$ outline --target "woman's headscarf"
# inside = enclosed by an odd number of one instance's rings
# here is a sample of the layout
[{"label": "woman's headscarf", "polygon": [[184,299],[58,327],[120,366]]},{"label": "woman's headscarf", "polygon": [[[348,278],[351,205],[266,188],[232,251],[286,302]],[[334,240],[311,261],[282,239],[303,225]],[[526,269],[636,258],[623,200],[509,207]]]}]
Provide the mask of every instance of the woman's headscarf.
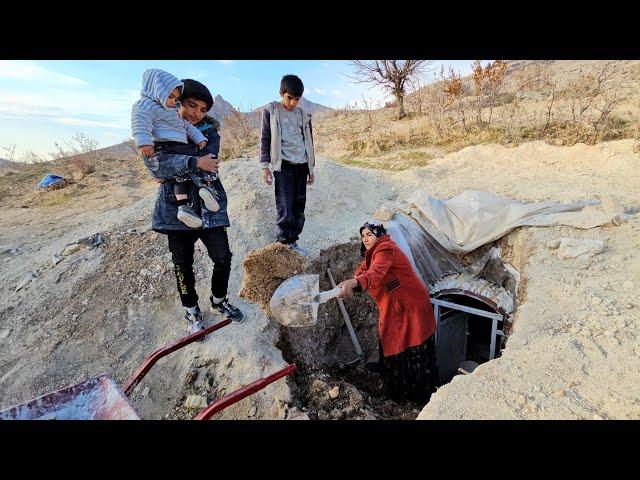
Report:
[{"label": "woman's headscarf", "polygon": [[[365,223],[360,227],[359,232],[360,236],[365,228],[369,230],[378,238],[388,233],[382,223],[378,222],[372,220]],[[364,257],[366,252],[366,248],[363,242],[361,242],[360,253]]]}]

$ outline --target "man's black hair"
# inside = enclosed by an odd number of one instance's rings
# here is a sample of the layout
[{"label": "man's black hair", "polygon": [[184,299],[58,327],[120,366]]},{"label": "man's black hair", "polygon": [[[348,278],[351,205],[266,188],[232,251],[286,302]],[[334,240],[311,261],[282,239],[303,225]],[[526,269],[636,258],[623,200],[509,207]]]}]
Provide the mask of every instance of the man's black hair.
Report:
[{"label": "man's black hair", "polygon": [[289,74],[282,77],[280,88],[280,95],[287,93],[294,97],[302,97],[304,90],[304,86],[302,80],[298,76]]},{"label": "man's black hair", "polygon": [[214,103],[212,95],[207,87],[198,81],[191,79],[183,79],[182,81],[184,85],[180,98],[180,102],[184,102],[187,98],[191,98],[202,101],[207,105],[207,110],[211,109]]}]

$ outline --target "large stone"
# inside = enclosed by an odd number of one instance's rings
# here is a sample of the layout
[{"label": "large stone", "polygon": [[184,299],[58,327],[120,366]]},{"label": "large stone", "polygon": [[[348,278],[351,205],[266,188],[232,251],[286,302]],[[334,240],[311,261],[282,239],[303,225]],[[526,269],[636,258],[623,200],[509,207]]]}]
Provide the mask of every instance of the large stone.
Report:
[{"label": "large stone", "polygon": [[601,240],[582,240],[567,238],[562,238],[557,251],[558,253],[558,257],[564,259],[578,259],[583,260],[591,258],[600,253],[604,250],[604,242]]},{"label": "large stone", "polygon": [[19,291],[20,290],[25,287],[34,280],[37,276],[35,273],[30,271],[25,274],[18,283],[15,289],[14,293]]},{"label": "large stone", "polygon": [[199,395],[189,395],[186,400],[184,404],[185,408],[194,409],[201,409],[207,407],[207,400],[205,396]]},{"label": "large stone", "polygon": [[64,256],[69,256],[83,248],[84,247],[80,244],[77,243],[69,245],[62,251],[61,255]]},{"label": "large stone", "polygon": [[338,397],[340,392],[340,389],[338,385],[337,385],[331,389],[328,393],[331,398],[334,399]]}]

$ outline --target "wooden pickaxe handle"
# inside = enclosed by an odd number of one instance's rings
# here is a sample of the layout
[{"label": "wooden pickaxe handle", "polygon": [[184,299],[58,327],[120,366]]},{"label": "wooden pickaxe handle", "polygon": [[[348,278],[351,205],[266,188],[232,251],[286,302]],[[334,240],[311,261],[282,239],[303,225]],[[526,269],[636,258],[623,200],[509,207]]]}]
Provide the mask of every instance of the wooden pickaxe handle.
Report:
[{"label": "wooden pickaxe handle", "polygon": [[[347,312],[342,299],[338,298],[337,299],[343,317],[351,338],[353,344],[355,348],[357,354],[360,359],[364,359],[364,355],[353,328],[351,323]],[[329,277],[332,287],[336,290],[336,284],[330,269],[327,267],[327,273]]]}]

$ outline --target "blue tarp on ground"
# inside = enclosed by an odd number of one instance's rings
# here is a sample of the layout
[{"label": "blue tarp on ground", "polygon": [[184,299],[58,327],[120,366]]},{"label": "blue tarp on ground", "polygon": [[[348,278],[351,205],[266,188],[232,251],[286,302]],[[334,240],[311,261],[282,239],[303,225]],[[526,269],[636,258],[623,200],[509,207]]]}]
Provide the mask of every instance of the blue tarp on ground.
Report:
[{"label": "blue tarp on ground", "polygon": [[66,182],[65,178],[52,174],[48,174],[39,182],[38,187],[42,189],[62,184]]}]

